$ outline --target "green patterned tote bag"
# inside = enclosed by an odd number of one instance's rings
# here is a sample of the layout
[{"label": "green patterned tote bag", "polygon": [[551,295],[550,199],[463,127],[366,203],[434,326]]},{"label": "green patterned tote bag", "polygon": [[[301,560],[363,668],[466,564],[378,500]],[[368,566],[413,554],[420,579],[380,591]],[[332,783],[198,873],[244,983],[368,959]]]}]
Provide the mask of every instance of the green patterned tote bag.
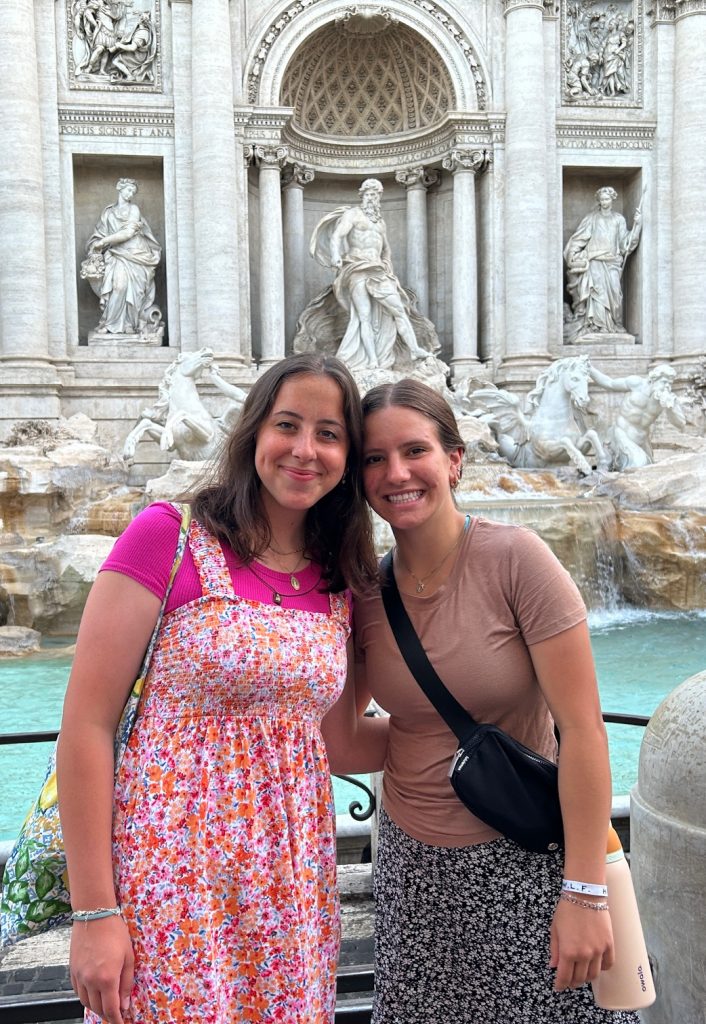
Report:
[{"label": "green patterned tote bag", "polygon": [[[38,798],[27,815],[5,867],[0,905],[0,945],[8,946],[27,936],[34,935],[70,921],[71,910],[65,854],[58,810],[56,772],[56,745],[50,757],[43,785]],[[114,750],[115,770],[117,774],[135,721],[142,692],[161,624],[165,606],[186,545],[191,515],[189,505],[177,506],[182,516],[177,547],[167,587],[139,675],[131,690],[116,731]]]}]

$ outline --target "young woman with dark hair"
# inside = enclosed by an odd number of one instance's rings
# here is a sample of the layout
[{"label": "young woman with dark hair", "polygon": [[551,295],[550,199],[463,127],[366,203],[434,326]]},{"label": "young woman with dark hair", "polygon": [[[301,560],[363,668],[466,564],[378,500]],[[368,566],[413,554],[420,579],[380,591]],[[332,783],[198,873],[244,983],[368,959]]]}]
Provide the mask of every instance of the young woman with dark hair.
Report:
[{"label": "young woman with dark hair", "polygon": [[[71,948],[71,979],[91,1021],[225,1024],[240,1021],[322,1024],[333,1020],[339,931],[335,857],[336,841],[329,768],[319,724],[344,687],[349,653],[350,591],[360,592],[376,575],[369,519],[360,489],[361,419],[357,387],[344,365],[334,359],[301,354],[275,364],[256,381],[209,484],[194,494],[187,547],[169,595],[133,732],[114,782],[113,739],[123,704],[135,678],[166,590],[181,521],[179,509],[161,502],[144,509],[116,543],[92,589],[83,616],[64,711],[58,755],[59,800],[75,919]],[[379,768],[385,753],[386,724],[365,720],[355,740],[362,767]]]}]

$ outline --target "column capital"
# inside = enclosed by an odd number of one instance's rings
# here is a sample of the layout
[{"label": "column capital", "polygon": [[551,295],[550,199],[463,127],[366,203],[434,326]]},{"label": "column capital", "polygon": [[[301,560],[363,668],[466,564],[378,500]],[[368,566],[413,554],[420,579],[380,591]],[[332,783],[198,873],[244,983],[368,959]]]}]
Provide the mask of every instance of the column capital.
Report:
[{"label": "column capital", "polygon": [[463,148],[458,148],[453,150],[444,157],[442,161],[442,165],[445,169],[454,173],[458,171],[471,171],[475,174],[482,173],[488,167],[491,162],[491,157],[487,150],[475,150]]},{"label": "column capital", "polygon": [[506,17],[514,11],[521,8],[532,8],[538,10],[543,14],[547,5],[553,9],[553,4],[544,2],[546,0],[502,0],[503,6],[503,14]]},{"label": "column capital", "polygon": [[395,172],[395,178],[396,182],[402,185],[408,190],[415,188],[426,190],[431,186],[437,183],[439,179],[439,171],[426,169],[421,165],[411,167]]},{"label": "column capital", "polygon": [[693,14],[702,14],[706,13],[706,0],[675,0],[674,4],[675,20],[679,20]]},{"label": "column capital", "polygon": [[269,145],[255,144],[249,147],[250,153],[246,153],[246,160],[248,157],[259,167],[263,167],[282,169],[288,156],[288,147],[277,145]]},{"label": "column capital", "polygon": [[282,178],[282,185],[283,189],[294,188],[303,188],[314,180],[315,176],[315,172],[313,168],[302,164],[294,163],[288,163],[283,167]]}]

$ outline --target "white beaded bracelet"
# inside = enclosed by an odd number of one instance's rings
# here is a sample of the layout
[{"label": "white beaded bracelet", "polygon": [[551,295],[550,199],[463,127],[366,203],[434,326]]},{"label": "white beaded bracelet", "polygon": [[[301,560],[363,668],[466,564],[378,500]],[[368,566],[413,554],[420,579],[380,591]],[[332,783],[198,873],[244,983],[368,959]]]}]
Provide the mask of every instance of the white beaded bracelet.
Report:
[{"label": "white beaded bracelet", "polygon": [[72,913],[72,920],[76,922],[86,922],[121,915],[121,908],[118,906],[111,908],[98,908],[91,910],[77,910]]},{"label": "white beaded bracelet", "polygon": [[564,879],[562,882],[562,891],[605,897],[608,895],[608,890],[606,885],[595,884],[578,881]]}]

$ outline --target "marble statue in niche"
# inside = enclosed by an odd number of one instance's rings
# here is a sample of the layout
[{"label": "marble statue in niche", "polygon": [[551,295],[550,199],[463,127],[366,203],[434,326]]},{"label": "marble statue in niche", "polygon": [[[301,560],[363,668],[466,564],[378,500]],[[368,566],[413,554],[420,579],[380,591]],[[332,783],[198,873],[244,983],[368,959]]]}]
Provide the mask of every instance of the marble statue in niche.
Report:
[{"label": "marble statue in niche", "polygon": [[632,375],[612,379],[591,365],[589,370],[592,380],[601,387],[612,392],[624,393],[624,397],[613,419],[607,425],[606,443],[611,455],[611,469],[619,471],[646,466],[654,462],[650,436],[651,429],[663,411],[674,426],[682,431],[686,425],[686,414],[671,386],[676,374],[675,370],[667,364],[658,364],[651,369],[646,376]]},{"label": "marble statue in niche", "polygon": [[567,270],[567,290],[571,299],[571,310],[564,322],[564,342],[573,343],[585,335],[602,334],[624,334],[622,276],[626,259],[638,246],[642,224],[641,203],[635,211],[632,230],[628,230],[625,217],[611,209],[618,193],[611,187],[601,187],[595,193],[596,207],[584,218],[568,240],[563,254]]},{"label": "marble statue in niche", "polygon": [[[382,183],[376,179],[367,179],[360,185],[360,206],[340,207],[323,217],[312,234],[310,253],[322,265],[335,270],[334,284],[314,299],[301,315],[294,343],[295,352],[338,343],[335,352],[353,371],[399,368],[400,362],[408,365],[431,356],[440,347],[433,324],[418,312],[414,294],[404,289],[394,272],[386,227],[381,211]],[[345,331],[341,331],[341,310],[345,316]]]},{"label": "marble statue in niche", "polygon": [[589,0],[579,0],[568,7],[566,15],[564,70],[564,90],[566,101],[590,100],[594,102],[623,97],[629,98],[633,90],[632,80],[635,43],[635,23],[630,5],[613,3],[600,6]]},{"label": "marble statue in niche", "polygon": [[133,0],[75,0],[72,8],[73,40],[76,79],[80,81],[91,81],[119,85],[154,83],[157,51],[157,34],[152,12],[144,10],[132,13]]},{"label": "marble statue in niche", "polygon": [[87,280],[99,300],[101,315],[96,329],[89,337],[89,342],[108,336],[125,340],[146,341],[161,345],[164,327],[161,311],[155,303],[155,271],[161,259],[162,249],[134,199],[139,187],[134,179],[120,178],[116,185],[118,199],[104,209],[86,245],[86,257],[81,266],[81,278]]}]

